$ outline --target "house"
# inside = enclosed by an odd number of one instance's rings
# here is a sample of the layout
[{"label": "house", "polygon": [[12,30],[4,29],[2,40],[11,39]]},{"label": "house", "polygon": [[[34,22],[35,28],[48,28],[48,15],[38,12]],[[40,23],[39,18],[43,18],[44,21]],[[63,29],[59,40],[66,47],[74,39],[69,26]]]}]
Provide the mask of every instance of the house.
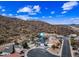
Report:
[{"label": "house", "polygon": [[58,40],[59,39],[63,39],[64,36],[62,35],[57,35]]},{"label": "house", "polygon": [[77,34],[70,34],[69,37],[77,37]]},{"label": "house", "polygon": [[17,45],[13,44],[14,45],[9,45],[5,47],[3,47],[5,48],[0,50],[2,53],[0,55],[4,56],[5,55],[9,55],[15,53],[19,53],[17,54],[21,53],[22,50],[23,52],[23,47],[21,45]]},{"label": "house", "polygon": [[49,37],[48,42],[48,46],[51,47],[54,45],[55,46],[59,46],[57,45],[61,43],[60,42],[59,39],[56,38],[52,36],[53,37]]},{"label": "house", "polygon": [[11,55],[9,54],[13,53],[13,45],[9,45],[11,46],[6,46],[4,50],[2,50],[2,53],[0,55]]},{"label": "house", "polygon": [[20,45],[14,45],[15,51],[15,52],[20,53],[21,53],[22,50],[23,52],[23,47]]},{"label": "house", "polygon": [[79,42],[79,36],[78,36],[74,38],[74,40],[78,40]]}]

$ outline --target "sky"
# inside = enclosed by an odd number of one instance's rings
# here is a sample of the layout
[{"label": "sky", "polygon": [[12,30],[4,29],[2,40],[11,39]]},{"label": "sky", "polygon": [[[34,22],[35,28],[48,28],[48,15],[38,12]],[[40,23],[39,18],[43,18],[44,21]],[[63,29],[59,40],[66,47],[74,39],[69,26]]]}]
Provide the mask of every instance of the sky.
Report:
[{"label": "sky", "polygon": [[12,17],[16,18],[14,17],[19,18],[25,20],[36,20],[43,21],[47,22],[51,24],[79,24],[79,1],[0,1],[0,15],[5,16]]}]

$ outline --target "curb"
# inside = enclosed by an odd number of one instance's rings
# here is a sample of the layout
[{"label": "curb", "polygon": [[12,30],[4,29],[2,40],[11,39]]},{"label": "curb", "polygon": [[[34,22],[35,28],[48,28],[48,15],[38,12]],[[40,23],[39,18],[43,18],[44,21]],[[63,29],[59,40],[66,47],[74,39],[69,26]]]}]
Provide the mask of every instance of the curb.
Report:
[{"label": "curb", "polygon": [[69,37],[69,42],[71,54],[72,57],[74,57],[71,44],[70,38]]},{"label": "curb", "polygon": [[27,55],[30,50],[35,49],[35,46],[34,48],[28,49],[25,51],[24,57],[29,57]]},{"label": "curb", "polygon": [[24,57],[29,57],[27,55],[30,50],[38,48],[42,48],[43,49],[42,47],[33,47],[33,48],[26,50],[25,55],[24,53]]},{"label": "curb", "polygon": [[62,52],[64,41],[63,39],[62,42],[62,43],[60,51],[60,58],[62,56]]},{"label": "curb", "polygon": [[58,56],[61,57],[62,53],[62,51],[64,40],[62,40],[61,48],[60,49],[59,54],[56,54],[52,52],[47,49],[48,52],[50,53]]},{"label": "curb", "polygon": [[[64,44],[64,40],[62,40],[61,48],[60,49],[58,54],[52,52],[47,49],[46,49],[49,53],[59,56],[60,58],[62,54],[63,44]],[[30,50],[37,48],[43,48],[41,47],[36,47],[29,49],[25,51],[24,57],[29,57],[27,55]]]}]

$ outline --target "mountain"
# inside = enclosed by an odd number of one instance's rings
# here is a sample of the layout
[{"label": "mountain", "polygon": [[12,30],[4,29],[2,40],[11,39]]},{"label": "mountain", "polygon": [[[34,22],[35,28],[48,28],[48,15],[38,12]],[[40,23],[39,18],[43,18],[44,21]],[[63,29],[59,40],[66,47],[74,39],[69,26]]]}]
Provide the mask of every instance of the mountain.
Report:
[{"label": "mountain", "polygon": [[79,24],[70,24],[70,26],[79,27]]},{"label": "mountain", "polygon": [[38,33],[40,32],[53,33],[64,35],[67,35],[75,33],[78,34],[77,32],[76,32],[68,26],[66,25],[52,25],[42,21],[37,21],[31,20],[33,21],[29,20],[25,20],[27,21],[15,18],[6,17],[4,16],[0,16],[0,44],[7,43],[9,43],[15,40],[20,40],[18,41],[26,39],[28,40],[29,36],[30,37],[32,36],[30,35],[37,36]]}]

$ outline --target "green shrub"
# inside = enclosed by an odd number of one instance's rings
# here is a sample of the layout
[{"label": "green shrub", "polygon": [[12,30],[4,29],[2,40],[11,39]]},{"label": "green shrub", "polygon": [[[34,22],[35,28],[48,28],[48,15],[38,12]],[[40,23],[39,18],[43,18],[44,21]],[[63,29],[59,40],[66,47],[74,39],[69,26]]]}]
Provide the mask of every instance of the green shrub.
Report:
[{"label": "green shrub", "polygon": [[0,54],[2,54],[2,51],[0,51]]},{"label": "green shrub", "polygon": [[74,39],[72,37],[71,40],[71,44],[72,46],[76,45],[76,43]]}]

